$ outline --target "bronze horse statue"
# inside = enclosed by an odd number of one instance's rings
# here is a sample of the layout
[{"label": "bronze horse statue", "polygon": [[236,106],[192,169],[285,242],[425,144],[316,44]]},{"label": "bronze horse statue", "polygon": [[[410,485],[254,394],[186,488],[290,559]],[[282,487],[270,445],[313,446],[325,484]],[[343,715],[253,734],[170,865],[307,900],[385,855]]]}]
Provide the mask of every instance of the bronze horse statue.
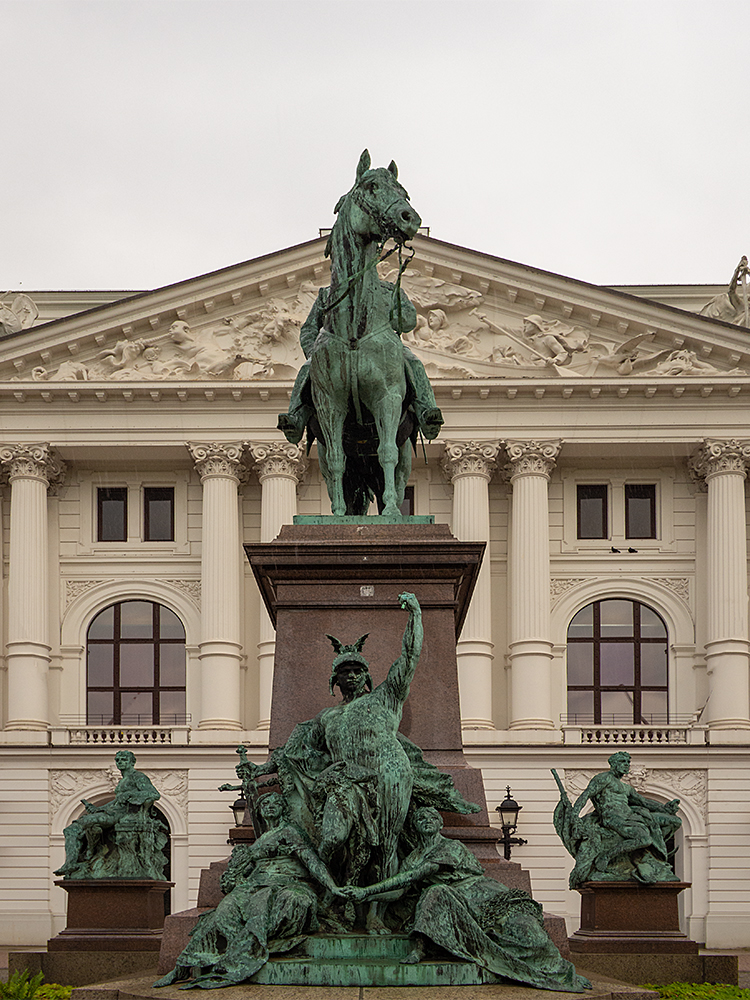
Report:
[{"label": "bronze horse statue", "polygon": [[398,182],[396,164],[370,170],[370,156],[366,149],[359,160],[355,184],[339,201],[334,211],[338,215],[324,252],[331,258],[331,286],[322,289],[301,331],[300,340],[308,360],[299,372],[288,413],[279,415],[279,427],[290,441],[298,442],[307,427],[308,445],[317,437],[320,468],[325,479],[334,515],[365,514],[373,497],[384,515],[398,515],[411,469],[411,451],[419,429],[429,440],[436,436],[443,421],[422,364],[402,343],[400,334],[416,326],[416,310],[400,289],[400,279],[394,284],[382,281],[376,269],[389,239],[400,250],[416,233],[422,220],[410,205],[407,192]]}]

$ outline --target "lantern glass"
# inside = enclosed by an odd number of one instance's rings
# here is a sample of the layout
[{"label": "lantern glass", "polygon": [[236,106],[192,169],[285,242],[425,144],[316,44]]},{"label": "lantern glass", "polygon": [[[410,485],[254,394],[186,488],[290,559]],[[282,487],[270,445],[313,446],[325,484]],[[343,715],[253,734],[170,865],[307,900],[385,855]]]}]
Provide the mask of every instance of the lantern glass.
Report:
[{"label": "lantern glass", "polygon": [[502,828],[511,832],[516,829],[517,825],[519,812],[522,807],[510,796],[509,788],[506,797],[498,808],[500,815]]},{"label": "lantern glass", "polygon": [[244,816],[247,806],[246,800],[238,798],[231,806],[235,822],[235,826],[240,826],[243,824]]}]

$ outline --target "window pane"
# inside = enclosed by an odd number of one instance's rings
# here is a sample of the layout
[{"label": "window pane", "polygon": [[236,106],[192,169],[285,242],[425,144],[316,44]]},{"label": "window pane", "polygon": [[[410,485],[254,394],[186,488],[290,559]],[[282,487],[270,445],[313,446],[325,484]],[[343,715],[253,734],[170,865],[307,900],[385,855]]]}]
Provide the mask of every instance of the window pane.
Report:
[{"label": "window pane", "polygon": [[593,719],[593,692],[587,691],[568,691],[568,722],[573,724],[577,721],[586,722],[591,722]]},{"label": "window pane", "polygon": [[164,606],[160,606],[160,637],[163,639],[185,639],[185,632],[181,621],[176,614]]},{"label": "window pane", "polygon": [[626,538],[655,538],[655,515],[656,489],[655,485],[634,485],[630,484],[625,486]]},{"label": "window pane", "polygon": [[152,686],[154,682],[154,645],[145,643],[123,643],[120,647],[120,686]]},{"label": "window pane", "polygon": [[593,604],[590,604],[579,611],[572,619],[568,631],[569,638],[588,638],[593,637]]},{"label": "window pane", "polygon": [[89,639],[112,639],[114,636],[114,606],[110,606],[98,614],[93,620],[89,628],[88,635]]},{"label": "window pane", "polygon": [[144,536],[145,540],[158,541],[173,540],[174,534],[173,526],[174,518],[174,488],[144,488]]},{"label": "window pane", "polygon": [[88,648],[88,685],[92,687],[111,687],[113,683],[113,658],[114,649],[112,645],[104,644],[90,644]]},{"label": "window pane", "polygon": [[632,686],[634,682],[634,645],[630,643],[602,643],[600,647],[600,676],[602,686],[627,685]]},{"label": "window pane", "polygon": [[611,692],[601,691],[601,723],[606,724],[633,724],[633,696],[631,692],[625,691]]},{"label": "window pane", "polygon": [[583,539],[608,538],[607,509],[607,485],[578,485],[577,490],[578,530],[578,538]]},{"label": "window pane", "polygon": [[625,600],[606,600],[600,602],[601,616],[601,638],[633,636],[633,602]]},{"label": "window pane", "polygon": [[120,696],[121,720],[122,724],[147,725],[153,723],[153,696],[151,692],[135,692],[123,691]]},{"label": "window pane", "polygon": [[667,686],[667,649],[666,644],[656,643],[642,643],[641,648],[641,684],[645,686]]},{"label": "window pane", "polygon": [[400,513],[405,516],[410,516],[414,514],[414,493],[415,489],[414,486],[407,486],[405,489],[404,499],[400,508]]},{"label": "window pane", "polygon": [[567,680],[569,685],[593,685],[593,644],[587,643],[569,643],[567,651]]},{"label": "window pane", "polygon": [[181,644],[171,644],[161,643],[160,648],[160,685],[165,686],[185,686],[185,646]]},{"label": "window pane", "polygon": [[651,724],[655,725],[664,724],[668,721],[668,713],[667,692],[653,692],[643,691],[641,697],[641,721],[647,724]]},{"label": "window pane", "polygon": [[89,691],[87,703],[87,722],[92,725],[109,725],[113,723],[113,693],[109,692]]},{"label": "window pane", "polygon": [[666,626],[661,618],[651,609],[644,605],[640,605],[641,636],[645,638],[666,638],[667,634]]},{"label": "window pane", "polygon": [[127,488],[99,488],[97,492],[98,496],[98,541],[127,541]]},{"label": "window pane", "polygon": [[150,602],[131,601],[121,604],[121,638],[151,638],[153,634],[153,606]]},{"label": "window pane", "polygon": [[162,691],[160,694],[160,724],[165,725],[171,725],[184,723],[186,715],[185,711],[186,701],[185,691]]}]

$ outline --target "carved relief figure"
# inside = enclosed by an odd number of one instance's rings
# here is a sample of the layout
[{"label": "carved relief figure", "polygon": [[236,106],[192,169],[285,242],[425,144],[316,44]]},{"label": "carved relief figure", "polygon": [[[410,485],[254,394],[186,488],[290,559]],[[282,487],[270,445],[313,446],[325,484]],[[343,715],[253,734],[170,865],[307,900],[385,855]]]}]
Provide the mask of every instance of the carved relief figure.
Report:
[{"label": "carved relief figure", "polygon": [[32,299],[24,293],[16,294],[10,303],[0,301],[0,337],[16,333],[31,327],[38,317],[39,311]]},{"label": "carved relief figure", "polygon": [[162,852],[167,840],[164,824],[150,809],[161,796],[147,776],[135,769],[136,758],[132,752],[124,750],[115,754],[115,763],[122,776],[115,789],[114,799],[98,807],[84,799],[85,813],[64,830],[66,857],[63,866],[54,873],[69,879],[104,878],[162,879],[166,860]]}]

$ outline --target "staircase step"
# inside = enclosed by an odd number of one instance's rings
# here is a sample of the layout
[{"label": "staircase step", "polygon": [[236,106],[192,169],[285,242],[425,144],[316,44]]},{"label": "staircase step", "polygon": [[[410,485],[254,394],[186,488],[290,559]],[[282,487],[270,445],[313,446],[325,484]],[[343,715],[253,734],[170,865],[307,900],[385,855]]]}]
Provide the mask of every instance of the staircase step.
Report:
[{"label": "staircase step", "polygon": [[425,960],[415,965],[402,965],[397,961],[369,958],[365,961],[333,959],[316,959],[295,956],[273,958],[251,979],[254,983],[274,985],[329,986],[439,986],[478,985],[500,982],[498,978],[472,963],[460,961],[435,961]]},{"label": "staircase step", "polygon": [[318,934],[310,936],[300,945],[300,949],[311,958],[318,960],[337,960],[358,961],[362,959],[380,959],[392,962],[398,962],[409,954],[415,944],[408,935],[372,935],[352,933],[339,935],[327,934]]}]

